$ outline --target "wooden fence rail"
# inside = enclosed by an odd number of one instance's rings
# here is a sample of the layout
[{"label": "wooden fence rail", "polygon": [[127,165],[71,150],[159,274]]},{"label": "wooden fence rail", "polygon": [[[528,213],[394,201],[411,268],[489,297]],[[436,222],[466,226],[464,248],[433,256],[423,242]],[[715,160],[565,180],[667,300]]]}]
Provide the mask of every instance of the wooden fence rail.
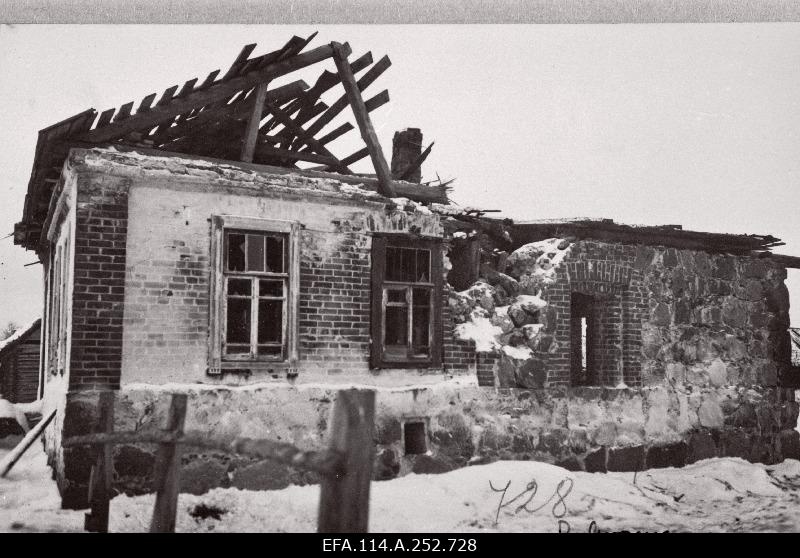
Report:
[{"label": "wooden fence rail", "polygon": [[304,451],[290,444],[270,440],[239,437],[231,439],[200,431],[183,431],[188,400],[185,394],[172,394],[166,427],[159,432],[113,432],[114,392],[101,392],[99,402],[99,419],[94,433],[69,437],[62,441],[63,447],[94,446],[98,455],[90,475],[89,498],[91,512],[86,515],[85,530],[105,533],[108,529],[109,505],[113,469],[112,454],[113,445],[129,443],[151,443],[159,445],[154,467],[156,500],[150,528],[150,532],[175,532],[180,469],[181,445],[213,449],[270,460],[319,473],[321,478],[318,532],[325,533],[367,532],[368,524],[369,496],[374,450],[373,432],[375,391],[350,389],[338,391],[328,435],[329,447],[322,451]]}]

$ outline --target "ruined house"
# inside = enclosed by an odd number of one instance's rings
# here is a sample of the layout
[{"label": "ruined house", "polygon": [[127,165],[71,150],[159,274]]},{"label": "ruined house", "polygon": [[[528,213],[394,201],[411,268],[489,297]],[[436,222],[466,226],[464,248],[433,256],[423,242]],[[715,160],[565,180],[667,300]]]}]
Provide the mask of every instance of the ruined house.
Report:
[{"label": "ruined house", "polygon": [[[306,450],[322,447],[335,389],[352,385],[377,388],[375,480],[410,473],[433,473],[494,459],[538,459],[589,471],[615,471],[684,464],[714,455],[734,455],[764,462],[800,456],[790,354],[786,266],[797,267],[797,260],[769,252],[781,243],[773,237],[700,233],[673,227],[636,227],[586,220],[516,223],[450,204],[443,183],[421,183],[422,139],[419,129],[396,133],[391,166],[385,160],[368,115],[388,100],[386,91],[364,101],[360,94],[390,65],[385,57],[373,64],[369,52],[351,62],[349,46],[334,43],[303,52],[310,39],[294,38],[279,50],[253,58],[248,44],[226,74],[168,88],[154,105],[155,94],[98,115],[92,109],[41,131],[22,219],[15,227],[15,242],[40,255],[45,281],[42,351],[45,406],[59,411],[44,440],[66,507],[84,507],[92,454],[87,448],[61,448],[62,437],[94,429],[96,389],[117,389],[116,429],[160,428],[169,392],[188,391],[187,429],[288,441]],[[199,493],[213,487],[272,488],[317,480],[313,475],[265,462],[185,448],[182,490]],[[124,444],[116,448],[115,479],[119,491],[148,491],[154,449]],[[337,158],[325,145],[355,127],[348,122],[325,134],[325,126],[344,109],[351,110],[366,146],[349,157]],[[272,88],[271,80],[331,58],[336,66],[310,87],[300,80]],[[348,166],[369,155],[376,174],[355,175]],[[332,105],[322,102],[319,95],[341,84],[343,93]]]}]

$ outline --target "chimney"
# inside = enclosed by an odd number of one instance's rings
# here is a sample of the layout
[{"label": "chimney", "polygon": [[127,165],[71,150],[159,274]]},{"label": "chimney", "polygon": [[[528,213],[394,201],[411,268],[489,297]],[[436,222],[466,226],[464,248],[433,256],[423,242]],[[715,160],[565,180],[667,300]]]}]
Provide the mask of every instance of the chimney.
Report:
[{"label": "chimney", "polygon": [[422,152],[422,134],[420,129],[416,128],[408,128],[394,133],[391,166],[391,173],[394,178],[417,183],[421,183],[421,165],[405,177],[403,175],[408,167],[417,161]]}]

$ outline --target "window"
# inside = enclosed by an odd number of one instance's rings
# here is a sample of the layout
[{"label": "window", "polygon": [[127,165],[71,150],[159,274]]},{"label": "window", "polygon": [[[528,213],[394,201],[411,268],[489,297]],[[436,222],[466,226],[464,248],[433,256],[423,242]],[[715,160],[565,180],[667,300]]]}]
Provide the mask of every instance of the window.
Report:
[{"label": "window", "polygon": [[289,222],[223,216],[213,218],[212,253],[216,257],[214,284],[215,302],[212,316],[209,372],[213,374],[224,368],[263,368],[297,360],[295,326],[296,322],[297,266],[297,225]]},{"label": "window", "polygon": [[373,237],[372,327],[372,367],[381,367],[430,365],[437,366],[441,364],[441,319],[440,314],[442,279],[441,244],[435,240],[388,236],[377,237]]},{"label": "window", "polygon": [[67,325],[69,317],[68,310],[70,265],[70,232],[65,232],[54,248],[51,254],[49,274],[49,307],[47,339],[48,343],[46,364],[51,374],[64,374],[67,364]]},{"label": "window", "polygon": [[572,385],[598,385],[598,372],[595,360],[594,348],[596,343],[596,302],[591,295],[574,292],[571,295],[571,367]]},{"label": "window", "polygon": [[403,427],[404,441],[404,452],[406,455],[423,454],[427,453],[427,442],[426,425],[423,420],[405,422]]}]

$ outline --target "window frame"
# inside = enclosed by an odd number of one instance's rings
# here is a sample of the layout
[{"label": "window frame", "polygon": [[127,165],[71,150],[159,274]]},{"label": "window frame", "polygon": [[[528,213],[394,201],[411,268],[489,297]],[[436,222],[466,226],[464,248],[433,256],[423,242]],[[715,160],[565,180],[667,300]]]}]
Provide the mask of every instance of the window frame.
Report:
[{"label": "window frame", "polygon": [[[443,242],[441,238],[429,237],[416,237],[394,234],[373,235],[371,253],[372,263],[371,286],[371,338],[370,367],[374,369],[387,368],[425,368],[442,367],[442,320],[441,313],[443,285]],[[429,310],[429,354],[423,357],[414,357],[409,355],[412,348],[413,339],[410,334],[407,340],[408,351],[405,358],[387,356],[385,341],[386,330],[385,325],[387,301],[386,288],[405,289],[407,293],[412,292],[414,288],[426,288],[431,290]],[[386,255],[388,247],[425,249],[430,251],[429,282],[390,281],[386,280]],[[412,314],[408,314],[409,332],[413,326]],[[413,314],[413,302],[407,299],[406,304],[411,307]]]},{"label": "window frame", "polygon": [[[298,327],[297,314],[299,287],[299,232],[301,228],[299,222],[225,215],[217,215],[211,217],[211,248],[212,266],[210,312],[208,374],[217,375],[228,369],[278,369],[295,367],[298,359]],[[251,283],[251,299],[258,289],[259,279],[279,278],[284,281],[283,344],[282,359],[277,359],[269,355],[260,355],[251,353],[228,355],[224,354],[227,304],[227,286],[229,278],[246,277]],[[285,236],[284,249],[285,268],[283,273],[247,271],[226,271],[226,232],[238,232],[265,235],[273,234]],[[251,344],[253,331],[257,332],[257,323],[251,318]],[[251,304],[258,304],[259,296]]]}]

